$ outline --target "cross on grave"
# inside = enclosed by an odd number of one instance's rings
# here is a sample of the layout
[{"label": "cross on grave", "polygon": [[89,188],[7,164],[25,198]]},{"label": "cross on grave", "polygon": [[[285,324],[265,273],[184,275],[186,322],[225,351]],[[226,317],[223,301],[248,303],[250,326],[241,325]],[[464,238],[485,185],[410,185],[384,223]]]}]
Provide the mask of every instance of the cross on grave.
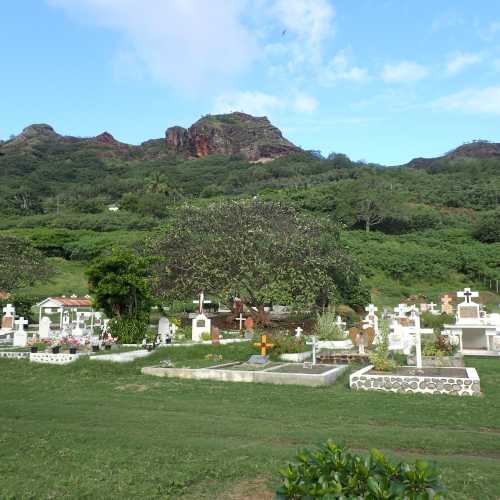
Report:
[{"label": "cross on grave", "polygon": [[20,319],[14,321],[14,324],[18,326],[17,331],[19,333],[23,333],[24,331],[24,326],[28,324],[28,320],[23,317],[18,318]]},{"label": "cross on grave", "polygon": [[303,330],[304,329],[299,326],[297,326],[297,328],[295,330],[296,337],[300,338],[302,334]]},{"label": "cross on grave", "polygon": [[466,288],[461,292],[457,292],[457,297],[464,298],[466,303],[470,303],[473,301],[470,299],[479,297],[479,293],[477,292],[472,292],[470,288]]},{"label": "cross on grave", "polygon": [[346,326],[346,322],[342,321],[342,318],[339,314],[336,318],[336,322],[335,323],[337,327],[340,331],[344,331],[344,329]]},{"label": "cross on grave", "polygon": [[262,335],[259,343],[254,343],[255,346],[261,349],[261,356],[267,356],[267,349],[274,347],[274,344],[270,343],[267,342],[267,335]]},{"label": "cross on grave", "polygon": [[202,290],[199,295],[199,299],[193,301],[194,304],[198,304],[198,312],[199,314],[203,314],[203,305],[206,304],[211,304],[211,301],[209,300],[204,300],[204,293]]},{"label": "cross on grave", "polygon": [[442,313],[448,314],[452,314],[453,312],[452,302],[452,298],[446,294],[441,299],[441,309]]},{"label": "cross on grave", "polygon": [[366,308],[365,306],[365,311],[367,312],[369,317],[372,316],[374,316],[378,309],[374,304],[369,304]]},{"label": "cross on grave", "polygon": [[394,312],[396,312],[398,317],[400,318],[406,316],[406,313],[408,309],[406,304],[399,303],[398,307],[394,308]]},{"label": "cross on grave", "polygon": [[2,310],[5,316],[7,317],[11,317],[15,315],[15,309],[12,304],[7,304]]},{"label": "cross on grave", "polygon": [[433,314],[437,312],[436,309],[436,304],[432,302],[429,305],[428,303],[429,311]]},{"label": "cross on grave", "polygon": [[241,312],[240,313],[239,317],[235,318],[236,319],[234,320],[239,322],[239,328],[240,332],[242,331],[242,327],[244,322],[245,322],[246,318],[244,318]]},{"label": "cross on grave", "polygon": [[311,338],[312,339],[310,342],[306,342],[307,345],[311,345],[312,347],[312,364],[315,365],[316,363],[316,355],[317,341],[316,336],[312,335]]}]

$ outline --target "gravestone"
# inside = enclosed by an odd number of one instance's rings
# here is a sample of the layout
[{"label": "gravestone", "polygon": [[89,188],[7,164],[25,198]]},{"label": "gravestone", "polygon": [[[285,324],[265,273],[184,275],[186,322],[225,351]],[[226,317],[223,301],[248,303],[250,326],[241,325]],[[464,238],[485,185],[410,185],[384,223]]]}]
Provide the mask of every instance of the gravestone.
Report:
[{"label": "gravestone", "polygon": [[299,327],[301,326],[296,326],[298,327],[295,330],[295,336],[298,338],[300,338],[303,332],[303,328]]},{"label": "gravestone", "polygon": [[453,313],[452,299],[449,295],[445,294],[441,299],[441,312],[448,315],[452,315]]},{"label": "gravestone", "polygon": [[372,344],[375,337],[375,332],[374,328],[370,327],[361,329],[356,327],[349,328],[349,335],[354,345],[358,345],[359,353],[361,354],[365,354],[365,348]]},{"label": "gravestone", "polygon": [[50,334],[51,322],[50,318],[46,316],[42,317],[39,323],[39,330],[38,334],[40,339],[42,340],[50,338]]},{"label": "gravestone", "polygon": [[165,345],[167,342],[167,338],[170,337],[170,322],[167,318],[162,316],[159,321],[158,328],[158,336],[160,340],[159,340],[161,345]]},{"label": "gravestone", "polygon": [[264,365],[269,363],[269,358],[268,356],[256,355],[252,355],[247,362],[247,364],[256,365]]},{"label": "gravestone", "polygon": [[14,326],[15,310],[15,309],[11,304],[7,304],[3,309],[4,316],[3,316],[1,325],[1,329],[4,330],[12,330]]},{"label": "gravestone", "polygon": [[205,332],[210,334],[211,330],[211,320],[205,315],[202,313],[194,317],[192,321],[192,341],[198,342],[202,340],[202,336]]},{"label": "gravestone", "polygon": [[27,343],[27,334],[24,329],[24,326],[28,324],[28,320],[24,319],[24,317],[20,317],[19,319],[14,321],[14,325],[17,327],[14,332],[14,336],[13,343],[14,347],[26,347]]},{"label": "gravestone", "polygon": [[247,317],[245,321],[245,339],[252,339],[254,334],[254,329],[253,331],[254,325],[254,321],[252,317]]},{"label": "gravestone", "polygon": [[213,345],[217,345],[220,344],[220,331],[218,327],[214,326],[213,326],[211,330],[211,337],[212,343]]}]

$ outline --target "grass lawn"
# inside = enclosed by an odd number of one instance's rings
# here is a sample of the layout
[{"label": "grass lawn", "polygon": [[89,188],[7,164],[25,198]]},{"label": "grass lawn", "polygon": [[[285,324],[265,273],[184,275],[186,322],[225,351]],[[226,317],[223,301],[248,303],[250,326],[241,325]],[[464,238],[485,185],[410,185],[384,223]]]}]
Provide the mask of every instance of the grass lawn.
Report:
[{"label": "grass lawn", "polygon": [[127,365],[81,360],[69,366],[36,365],[23,361],[0,359],[0,498],[131,498],[262,499],[271,498],[277,484],[277,468],[291,459],[298,448],[318,444],[330,437],[358,452],[378,447],[394,458],[405,459],[424,457],[438,461],[452,499],[491,499],[500,497],[500,359],[467,358],[468,365],[478,367],[484,396],[479,398],[440,396],[359,393],[348,391],[346,375],[331,387],[321,388],[166,379],[140,375],[140,368],[169,358],[177,365],[204,364],[207,353],[222,354],[224,362],[246,359],[255,350],[245,344],[224,346],[201,346],[158,350],[150,356]]}]

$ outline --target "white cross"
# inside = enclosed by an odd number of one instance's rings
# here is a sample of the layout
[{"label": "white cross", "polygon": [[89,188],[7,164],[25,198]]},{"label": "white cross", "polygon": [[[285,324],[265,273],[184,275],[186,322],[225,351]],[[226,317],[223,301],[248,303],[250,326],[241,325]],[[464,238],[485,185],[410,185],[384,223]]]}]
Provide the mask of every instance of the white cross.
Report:
[{"label": "white cross", "polygon": [[343,331],[345,326],[346,326],[346,322],[343,322],[341,317],[339,314],[336,319],[336,326],[340,329],[338,330]]},{"label": "white cross", "polygon": [[243,323],[244,322],[246,318],[244,318],[241,312],[240,313],[239,317],[235,318],[235,321],[239,321],[239,328],[240,332],[242,331],[242,327]]},{"label": "white cross", "polygon": [[316,363],[316,347],[317,343],[316,336],[312,335],[314,336],[311,336],[312,341],[310,342],[306,342],[307,345],[312,345],[313,350],[312,353],[312,364],[315,365]]},{"label": "white cross", "polygon": [[303,329],[299,326],[297,326],[296,330],[295,328],[295,333],[298,338],[300,338],[303,331]]},{"label": "white cross", "polygon": [[471,303],[471,298],[475,298],[479,297],[479,293],[477,292],[471,292],[471,288],[465,288],[462,293],[461,291],[457,292],[457,297],[464,298],[466,303]]},{"label": "white cross", "polygon": [[398,307],[394,308],[394,312],[396,312],[398,317],[401,317],[399,318],[406,316],[406,313],[408,309],[406,304],[399,303]]},{"label": "white cross", "polygon": [[17,332],[22,333],[24,333],[24,326],[28,324],[28,320],[23,317],[18,318],[20,319],[14,321],[14,325],[18,325]]},{"label": "white cross", "polygon": [[366,308],[365,306],[365,311],[368,312],[368,316],[374,316],[378,309],[374,304],[369,304]]},{"label": "white cross", "polygon": [[430,312],[432,313],[436,311],[436,304],[432,302],[429,304],[428,304]]},{"label": "white cross", "polygon": [[204,300],[204,293],[202,290],[199,295],[199,299],[194,301],[193,302],[193,303],[198,304],[198,310],[199,314],[203,314],[203,304],[209,304],[212,302],[209,300]]},{"label": "white cross", "polygon": [[11,317],[15,315],[15,308],[11,305],[13,304],[7,304],[3,309],[3,313],[4,313],[6,317]]},{"label": "white cross", "polygon": [[175,336],[176,332],[178,329],[177,324],[176,326],[173,322],[170,326],[170,332],[172,336]]}]

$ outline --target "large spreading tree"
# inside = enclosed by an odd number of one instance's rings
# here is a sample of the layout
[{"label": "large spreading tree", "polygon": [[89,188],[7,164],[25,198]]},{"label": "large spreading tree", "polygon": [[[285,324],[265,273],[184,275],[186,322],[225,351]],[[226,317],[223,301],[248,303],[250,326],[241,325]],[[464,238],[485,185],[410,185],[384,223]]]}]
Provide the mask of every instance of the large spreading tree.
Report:
[{"label": "large spreading tree", "polygon": [[50,269],[43,254],[39,251],[27,240],[13,236],[0,235],[0,291],[11,293],[17,289],[29,286],[36,282],[49,276]]},{"label": "large spreading tree", "polygon": [[222,202],[203,207],[182,207],[162,236],[152,243],[152,251],[157,257],[154,280],[157,291],[167,299],[186,299],[201,291],[222,298],[239,297],[252,313],[251,307],[257,308],[256,319],[265,322],[264,306],[272,303],[291,304],[299,306],[324,305],[343,302],[359,308],[369,297],[360,283],[357,267],[348,255],[348,251],[340,240],[340,228],[329,221],[300,215],[292,208],[281,203],[247,200]]}]

